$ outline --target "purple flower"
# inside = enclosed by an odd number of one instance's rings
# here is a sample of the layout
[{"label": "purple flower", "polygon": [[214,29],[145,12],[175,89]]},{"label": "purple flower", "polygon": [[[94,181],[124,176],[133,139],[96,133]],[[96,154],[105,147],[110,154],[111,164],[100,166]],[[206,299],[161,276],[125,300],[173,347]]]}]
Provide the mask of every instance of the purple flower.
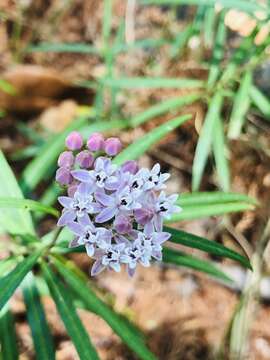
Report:
[{"label": "purple flower", "polygon": [[74,151],[75,150],[79,150],[82,148],[83,144],[83,139],[80,133],[73,131],[67,136],[66,141],[66,147],[70,150]]},{"label": "purple flower", "polygon": [[84,183],[89,183],[94,189],[101,188],[105,188],[109,190],[114,190],[118,187],[119,181],[116,176],[116,171],[117,167],[111,163],[110,159],[99,157],[95,162],[94,166],[94,170],[86,171],[88,170],[75,170],[71,172],[72,176],[77,180]]},{"label": "purple flower", "polygon": [[84,150],[77,154],[76,158],[76,162],[81,168],[85,168],[85,169],[89,168],[93,165],[94,161],[94,158],[92,154],[88,150]]},{"label": "purple flower", "polygon": [[139,169],[138,164],[137,162],[133,160],[128,160],[130,161],[127,161],[121,166],[121,170],[124,172],[128,172],[134,175],[138,172]]},{"label": "purple flower", "polygon": [[96,256],[96,260],[91,270],[91,275],[94,276],[101,272],[102,271],[106,268],[111,269],[117,272],[120,272],[121,268],[120,261],[121,255],[126,246],[124,242],[119,244],[114,244],[108,247],[108,248],[105,252],[105,250],[99,252]]},{"label": "purple flower", "polygon": [[115,218],[114,225],[114,229],[120,234],[127,234],[131,233],[132,229],[132,225],[131,220],[130,218],[124,215],[119,215]]},{"label": "purple flower", "polygon": [[144,182],[143,189],[146,190],[153,190],[158,191],[163,189],[166,188],[165,182],[167,181],[170,176],[171,175],[167,173],[161,174],[160,171],[160,165],[156,163],[152,169],[153,170],[144,169],[144,168],[140,170],[139,171],[137,175],[141,177],[142,178]]},{"label": "purple flower", "polygon": [[59,168],[56,174],[56,178],[59,183],[66,186],[68,196],[59,196],[59,201],[63,208],[62,214],[58,222],[58,226],[67,226],[73,233],[75,237],[70,246],[84,245],[88,255],[96,260],[91,271],[92,276],[106,269],[113,270],[119,272],[123,263],[126,267],[129,275],[132,277],[138,264],[146,267],[150,265],[151,259],[162,260],[162,244],[169,239],[170,234],[162,231],[164,220],[181,209],[175,205],[177,195],[166,196],[164,190],[166,181],[170,175],[161,173],[159,163],[150,170],[143,168],[139,170],[137,162],[132,160],[126,162],[120,167],[115,166],[109,157],[98,156],[95,161],[91,151],[104,151],[110,156],[116,155],[121,149],[121,141],[116,138],[110,138],[105,141],[101,134],[95,133],[90,136],[87,143],[88,150],[77,151],[83,147],[83,141],[80,133],[74,132],[66,138],[66,144],[69,150],[62,153],[59,157],[58,162]]},{"label": "purple flower", "polygon": [[56,180],[59,184],[64,185],[69,185],[72,181],[72,177],[69,169],[65,167],[61,167],[57,170],[56,175]]},{"label": "purple flower", "polygon": [[96,228],[93,224],[88,216],[83,216],[85,217],[80,218],[78,223],[74,222],[68,223],[68,227],[76,236],[75,241],[72,242],[73,246],[85,245],[88,256],[92,257],[95,252],[97,247],[101,249],[106,249],[111,244],[112,232],[105,228]]},{"label": "purple flower", "polygon": [[72,152],[73,151],[63,151],[65,152],[61,153],[58,159],[58,166],[60,167],[71,168],[73,166],[74,162],[74,156]]},{"label": "purple flower", "polygon": [[98,211],[98,207],[96,203],[93,202],[93,196],[91,195],[92,191],[90,185],[81,183],[78,187],[77,191],[75,192],[74,197],[61,196],[57,199],[64,208],[63,212],[61,216],[58,221],[58,226],[62,226],[66,225],[71,222],[88,214],[89,213],[94,213]]},{"label": "purple flower", "polygon": [[90,151],[98,151],[103,150],[104,146],[104,138],[102,134],[98,133],[93,133],[89,138],[87,142],[87,146]]},{"label": "purple flower", "polygon": [[104,145],[104,149],[107,155],[112,156],[114,156],[118,154],[121,150],[122,146],[121,142],[118,138],[112,137],[106,140]]},{"label": "purple flower", "polygon": [[133,210],[141,208],[141,204],[137,201],[137,197],[135,191],[131,192],[129,188],[127,187],[120,190],[110,195],[105,194],[105,193],[100,191],[95,193],[95,199],[105,207],[96,217],[95,221],[98,223],[103,223],[111,219],[115,216],[122,212],[129,212]]}]

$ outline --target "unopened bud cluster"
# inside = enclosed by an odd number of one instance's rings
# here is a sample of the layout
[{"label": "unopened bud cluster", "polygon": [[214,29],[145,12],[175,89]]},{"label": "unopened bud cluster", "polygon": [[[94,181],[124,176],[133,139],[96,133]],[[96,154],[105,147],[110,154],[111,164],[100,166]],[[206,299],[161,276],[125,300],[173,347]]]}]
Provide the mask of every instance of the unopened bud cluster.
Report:
[{"label": "unopened bud cluster", "polygon": [[118,138],[109,138],[105,140],[102,134],[96,133],[91,135],[85,146],[81,135],[77,132],[72,132],[66,139],[66,150],[59,156],[56,180],[62,185],[66,186],[68,196],[59,196],[59,201],[63,208],[62,214],[58,222],[58,226],[66,226],[74,233],[75,237],[70,246],[84,245],[89,256],[94,258],[95,262],[90,272],[94,276],[106,268],[119,272],[122,264],[126,265],[128,273],[132,277],[138,263],[147,267],[152,259],[162,260],[162,245],[171,235],[163,230],[163,221],[181,209],[174,205],[178,195],[166,196],[164,191],[169,174],[160,172],[160,165],[156,164],[151,170],[144,168],[139,169],[137,162],[132,160],[126,162],[121,166],[116,166],[111,159],[120,152],[122,145]]}]

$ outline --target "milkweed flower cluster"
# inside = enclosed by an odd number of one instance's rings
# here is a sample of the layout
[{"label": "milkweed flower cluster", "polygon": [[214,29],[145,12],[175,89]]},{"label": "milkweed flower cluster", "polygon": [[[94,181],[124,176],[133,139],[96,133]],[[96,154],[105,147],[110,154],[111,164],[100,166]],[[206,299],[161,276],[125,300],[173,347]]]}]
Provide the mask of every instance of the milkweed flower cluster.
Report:
[{"label": "milkweed flower cluster", "polygon": [[164,191],[166,187],[165,183],[171,175],[167,173],[161,173],[159,164],[154,165],[151,170],[144,168],[139,169],[137,161],[127,161],[121,166],[116,166],[111,159],[120,152],[122,145],[118,138],[109,138],[105,140],[101,134],[97,133],[92,134],[85,145],[81,136],[78,132],[72,132],[66,139],[67,150],[60,155],[58,161],[59,168],[56,173],[56,180],[62,185],[67,187],[67,196],[60,196],[58,200],[63,207],[62,214],[58,222],[58,226],[66,226],[74,233],[75,237],[70,246],[84,245],[88,255],[96,260],[91,270],[91,275],[96,275],[106,268],[119,272],[122,264],[126,264],[128,275],[133,276],[138,263],[148,268],[152,259],[162,260],[162,244],[169,239],[170,234],[163,231],[163,221],[181,209],[174,205],[178,195],[167,196]]}]

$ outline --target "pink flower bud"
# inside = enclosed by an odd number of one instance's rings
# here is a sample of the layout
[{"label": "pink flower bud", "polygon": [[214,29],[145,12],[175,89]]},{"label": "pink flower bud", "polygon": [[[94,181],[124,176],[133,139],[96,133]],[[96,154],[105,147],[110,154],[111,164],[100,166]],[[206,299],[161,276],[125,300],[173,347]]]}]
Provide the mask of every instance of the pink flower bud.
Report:
[{"label": "pink flower bud", "polygon": [[109,138],[105,141],[105,145],[104,147],[106,154],[110,156],[114,156],[118,154],[120,151],[122,147],[122,145],[119,139],[114,137],[110,138]]},{"label": "pink flower bud", "polygon": [[71,183],[72,179],[72,177],[68,168],[62,167],[61,167],[57,170],[56,175],[56,180],[59,184],[63,185],[67,185]]},{"label": "pink flower bud", "polygon": [[73,166],[74,162],[74,157],[72,152],[70,151],[63,151],[65,152],[61,153],[58,159],[58,166],[60,167],[71,168]]},{"label": "pink flower bud", "polygon": [[102,134],[98,133],[93,133],[89,138],[87,142],[87,146],[90,151],[98,151],[103,150],[104,144],[104,138]]},{"label": "pink flower bud", "polygon": [[74,183],[72,184],[68,187],[67,192],[69,197],[74,197],[74,195],[77,190],[78,186],[78,184],[74,184]]},{"label": "pink flower bud", "polygon": [[67,137],[65,142],[68,149],[71,150],[78,150],[82,148],[83,144],[83,139],[80,133],[75,131],[72,131]]},{"label": "pink flower bud", "polygon": [[126,234],[132,231],[132,225],[129,219],[123,215],[120,215],[116,217],[114,223],[114,227],[118,233],[122,234]]},{"label": "pink flower bud", "polygon": [[77,154],[76,159],[76,163],[82,168],[89,168],[93,165],[94,159],[93,155],[88,150],[84,150]]},{"label": "pink flower bud", "polygon": [[139,168],[137,162],[134,160],[129,160],[125,162],[122,166],[122,167],[123,172],[128,172],[134,175],[137,173]]}]

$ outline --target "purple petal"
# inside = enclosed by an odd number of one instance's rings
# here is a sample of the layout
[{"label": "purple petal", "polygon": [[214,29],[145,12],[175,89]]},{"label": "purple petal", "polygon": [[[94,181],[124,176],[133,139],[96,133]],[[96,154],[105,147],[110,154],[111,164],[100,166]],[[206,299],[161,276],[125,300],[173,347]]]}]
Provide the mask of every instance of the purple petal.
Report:
[{"label": "purple petal", "polygon": [[127,267],[127,272],[130,277],[133,277],[135,273],[136,269],[137,268],[133,268]]},{"label": "purple petal", "polygon": [[101,211],[97,216],[95,220],[96,222],[101,223],[105,222],[111,219],[115,216],[116,212],[117,209],[114,207],[108,207]]},{"label": "purple petal", "polygon": [[75,171],[71,171],[72,176],[76,179],[82,182],[92,182],[92,179],[89,173],[89,171],[85,170],[73,170]]},{"label": "purple petal", "polygon": [[114,200],[113,197],[110,196],[105,194],[104,192],[99,191],[98,193],[98,190],[95,194],[95,196],[96,200],[100,202],[102,205],[107,206],[112,206],[114,204]]},{"label": "purple petal", "polygon": [[85,214],[78,219],[79,224],[80,224],[84,227],[90,227],[91,229],[92,232],[93,230],[94,232],[95,228],[88,215],[88,214],[85,213]]},{"label": "purple petal", "polygon": [[91,271],[91,276],[94,276],[98,274],[105,269],[105,267],[102,263],[101,260],[97,260],[93,265]]},{"label": "purple petal", "polygon": [[60,196],[59,198],[58,196],[58,201],[63,207],[68,208],[69,208],[73,201],[73,199],[69,197],[65,196]]},{"label": "purple petal", "polygon": [[81,183],[78,187],[78,193],[79,193],[83,196],[91,194],[93,192],[93,188],[92,184],[86,183]]},{"label": "purple petal", "polygon": [[153,250],[152,255],[156,260],[161,261],[162,259],[162,252],[160,251],[154,251]]},{"label": "purple petal", "polygon": [[67,211],[63,213],[59,219],[57,223],[57,226],[62,226],[66,225],[71,222],[76,218],[76,213],[73,211]]},{"label": "purple petal", "polygon": [[162,231],[163,224],[162,217],[160,215],[156,215],[154,219],[154,224],[157,231]]},{"label": "purple petal", "polygon": [[71,222],[67,225],[68,227],[75,235],[79,236],[83,236],[84,234],[84,228],[79,224],[75,222]]},{"label": "purple petal", "polygon": [[71,248],[79,246],[78,241],[78,237],[75,237],[69,244],[69,248]]},{"label": "purple petal", "polygon": [[116,272],[120,272],[121,271],[121,267],[119,263],[117,262],[110,262],[109,266]]}]

